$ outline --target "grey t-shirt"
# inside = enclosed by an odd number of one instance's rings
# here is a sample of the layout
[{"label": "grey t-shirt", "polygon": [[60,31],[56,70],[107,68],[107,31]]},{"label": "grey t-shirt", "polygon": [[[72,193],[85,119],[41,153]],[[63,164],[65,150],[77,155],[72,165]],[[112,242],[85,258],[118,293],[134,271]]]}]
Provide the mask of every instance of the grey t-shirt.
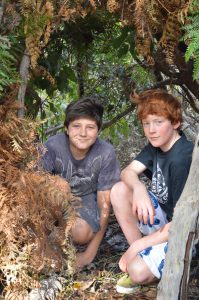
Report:
[{"label": "grey t-shirt", "polygon": [[71,189],[74,194],[81,197],[82,196],[94,193],[111,189],[114,184],[120,180],[120,170],[118,161],[116,157],[114,149],[112,145],[102,140],[98,139],[90,149],[85,158],[81,160],[77,160],[73,157],[69,147],[69,142],[68,137],[65,133],[61,133],[49,138],[45,144],[47,150],[42,159],[42,164],[45,170],[53,174],[57,174],[66,179],[66,181],[70,183]]}]

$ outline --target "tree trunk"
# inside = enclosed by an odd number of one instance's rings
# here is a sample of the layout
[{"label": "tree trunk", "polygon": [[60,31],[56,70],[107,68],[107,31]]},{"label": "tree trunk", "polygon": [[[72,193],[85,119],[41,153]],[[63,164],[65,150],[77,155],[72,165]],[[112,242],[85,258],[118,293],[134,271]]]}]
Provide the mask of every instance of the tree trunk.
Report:
[{"label": "tree trunk", "polygon": [[84,89],[85,91],[84,82],[83,67],[83,63],[80,56],[78,54],[77,59],[77,63],[76,68],[78,83],[79,97],[83,97],[84,95]]},{"label": "tree trunk", "polygon": [[183,300],[187,299],[188,288],[189,272],[192,253],[193,243],[197,233],[199,232],[199,219],[198,221],[199,210],[199,138],[198,134],[195,145],[191,167],[189,175],[183,192],[175,208],[171,229],[169,235],[169,243],[168,252],[166,256],[164,271],[163,276],[158,286],[157,300],[176,300],[178,299]]},{"label": "tree trunk", "polygon": [[5,2],[4,4],[5,1],[3,0],[1,1],[0,10],[0,24],[1,24],[4,10],[4,6]]},{"label": "tree trunk", "polygon": [[19,88],[18,95],[18,101],[20,105],[20,107],[18,111],[18,117],[23,119],[25,110],[24,107],[25,97],[27,85],[29,78],[29,74],[30,58],[27,52],[27,50],[25,50],[20,66],[20,70],[21,84]]}]

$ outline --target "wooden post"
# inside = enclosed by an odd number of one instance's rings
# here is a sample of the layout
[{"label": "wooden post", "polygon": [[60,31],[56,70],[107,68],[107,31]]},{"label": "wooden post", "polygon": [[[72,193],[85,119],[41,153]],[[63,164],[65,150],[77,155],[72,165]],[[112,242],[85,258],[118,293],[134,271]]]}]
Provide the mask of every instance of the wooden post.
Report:
[{"label": "wooden post", "polygon": [[199,232],[199,224],[198,220],[199,212],[199,134],[196,140],[192,162],[188,178],[182,194],[175,208],[171,228],[169,235],[169,245],[162,278],[158,286],[157,300],[186,300],[187,298],[190,263],[191,262],[193,242],[197,232]]}]

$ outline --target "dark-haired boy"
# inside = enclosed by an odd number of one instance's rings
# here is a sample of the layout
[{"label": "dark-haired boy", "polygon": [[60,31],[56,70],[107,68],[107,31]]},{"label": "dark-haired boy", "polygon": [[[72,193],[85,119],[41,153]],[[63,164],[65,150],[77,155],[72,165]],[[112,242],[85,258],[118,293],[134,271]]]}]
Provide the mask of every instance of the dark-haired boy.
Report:
[{"label": "dark-haired boy", "polygon": [[[146,284],[161,278],[168,244],[168,234],[172,218],[175,205],[179,199],[187,179],[192,158],[193,144],[187,140],[185,136],[179,129],[182,122],[182,116],[181,105],[175,97],[163,90],[151,90],[143,92],[139,95],[134,95],[134,103],[137,104],[137,114],[142,124],[145,135],[149,142],[133,161],[130,165],[121,172],[121,181],[112,188],[111,195],[111,201],[118,221],[130,246],[120,260],[119,265],[121,270],[130,274],[123,277],[117,282],[117,291],[123,293],[131,293],[137,284]],[[145,173],[151,181],[151,187],[149,192],[146,187],[139,179],[139,174]]]},{"label": "dark-haired boy", "polygon": [[79,210],[79,215],[72,229],[72,237],[75,243],[82,245],[87,244],[86,251],[77,253],[77,266],[82,267],[92,262],[96,255],[99,246],[101,242],[107,226],[110,207],[110,191],[113,185],[119,181],[120,172],[119,165],[113,147],[108,143],[99,139],[98,135],[102,125],[103,109],[102,105],[95,99],[87,97],[72,102],[67,106],[65,114],[65,121],[64,123],[66,132],[50,137],[45,144],[47,151],[42,159],[43,167],[53,174],[57,174],[69,182],[73,193],[81,198],[82,207]]}]

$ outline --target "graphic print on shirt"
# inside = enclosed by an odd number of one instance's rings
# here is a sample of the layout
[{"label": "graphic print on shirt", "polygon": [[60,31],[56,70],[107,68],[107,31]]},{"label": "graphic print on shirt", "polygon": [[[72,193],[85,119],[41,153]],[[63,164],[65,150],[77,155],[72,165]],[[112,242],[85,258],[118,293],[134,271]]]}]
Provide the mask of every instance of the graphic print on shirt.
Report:
[{"label": "graphic print on shirt", "polygon": [[79,167],[75,168],[74,164],[70,161],[69,162],[67,171],[65,175],[66,180],[70,182],[70,186],[73,193],[77,195],[85,195],[93,192],[96,191],[98,178],[101,169],[102,161],[102,157],[98,156],[91,162],[87,164],[86,169],[84,168]]},{"label": "graphic print on shirt", "polygon": [[158,163],[157,162],[157,167],[155,172],[153,173],[151,185],[151,189],[153,193],[157,196],[159,202],[163,204],[167,203],[168,201],[168,188],[166,185],[164,177],[161,169],[160,168]]}]

